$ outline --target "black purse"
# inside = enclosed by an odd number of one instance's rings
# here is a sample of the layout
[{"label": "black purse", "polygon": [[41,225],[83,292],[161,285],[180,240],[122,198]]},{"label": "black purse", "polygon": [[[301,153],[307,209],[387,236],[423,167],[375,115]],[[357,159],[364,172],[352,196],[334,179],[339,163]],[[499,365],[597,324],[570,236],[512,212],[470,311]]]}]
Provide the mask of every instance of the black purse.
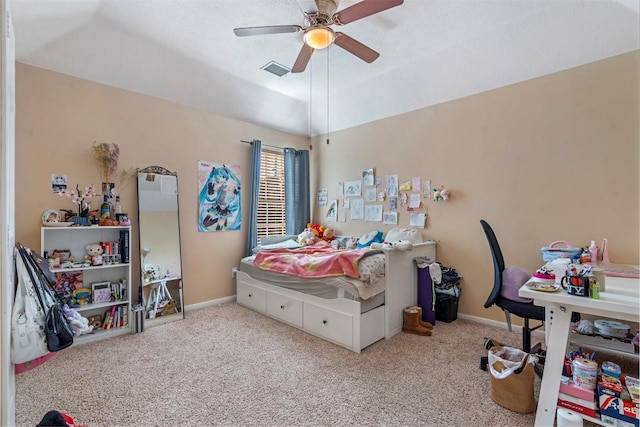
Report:
[{"label": "black purse", "polygon": [[60,304],[56,302],[49,310],[46,317],[45,328],[45,333],[47,341],[47,346],[48,350],[53,352],[61,350],[72,345],[74,336],[69,324]]},{"label": "black purse", "polygon": [[[51,275],[46,262],[36,253],[20,245],[18,250],[27,268],[28,273],[33,284],[38,299],[43,311],[47,313],[44,327],[48,351],[55,352],[71,346],[73,343],[74,334],[62,309],[62,305],[58,297],[51,289],[52,285],[45,271]],[[53,304],[45,304],[45,298],[46,296]]]}]

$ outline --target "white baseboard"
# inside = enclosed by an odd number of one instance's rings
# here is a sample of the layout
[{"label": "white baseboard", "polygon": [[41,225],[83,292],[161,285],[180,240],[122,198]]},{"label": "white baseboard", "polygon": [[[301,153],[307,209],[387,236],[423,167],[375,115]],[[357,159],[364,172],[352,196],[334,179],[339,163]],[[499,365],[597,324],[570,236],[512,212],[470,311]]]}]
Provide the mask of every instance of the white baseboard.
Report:
[{"label": "white baseboard", "polygon": [[[507,323],[490,319],[459,313],[458,316],[459,318],[483,324],[504,329],[508,329]],[[544,341],[545,335],[544,330],[536,330],[532,332],[532,336],[534,336]],[[522,327],[518,325],[512,324],[512,330],[515,332],[522,332]]]},{"label": "white baseboard", "polygon": [[184,308],[186,313],[188,311],[197,310],[203,308],[236,301],[236,296],[235,295],[212,300],[202,302],[194,304],[186,305]]}]

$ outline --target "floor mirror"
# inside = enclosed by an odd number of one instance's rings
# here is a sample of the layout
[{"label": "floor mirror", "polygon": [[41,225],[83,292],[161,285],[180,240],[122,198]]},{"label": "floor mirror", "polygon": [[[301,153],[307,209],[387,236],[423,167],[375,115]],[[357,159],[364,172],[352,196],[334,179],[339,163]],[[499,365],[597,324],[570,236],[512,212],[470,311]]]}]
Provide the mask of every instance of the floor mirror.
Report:
[{"label": "floor mirror", "polygon": [[183,288],[181,254],[179,220],[178,187],[177,174],[159,166],[151,166],[137,170],[138,222],[140,249],[141,283],[139,296],[144,310],[144,328],[184,318]]}]

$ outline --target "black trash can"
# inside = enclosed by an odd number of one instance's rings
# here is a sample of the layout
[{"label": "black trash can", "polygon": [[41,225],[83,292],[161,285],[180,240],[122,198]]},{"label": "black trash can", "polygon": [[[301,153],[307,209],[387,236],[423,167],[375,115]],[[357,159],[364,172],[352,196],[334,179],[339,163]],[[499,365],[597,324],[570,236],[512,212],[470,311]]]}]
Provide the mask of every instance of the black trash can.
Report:
[{"label": "black trash can", "polygon": [[437,320],[449,323],[457,319],[459,297],[460,295],[460,281],[462,277],[454,268],[441,265],[441,271],[442,275],[440,283],[435,285],[435,314]]},{"label": "black trash can", "polygon": [[448,294],[436,293],[435,311],[436,319],[445,323],[449,323],[457,319],[458,306],[459,296],[449,295]]}]

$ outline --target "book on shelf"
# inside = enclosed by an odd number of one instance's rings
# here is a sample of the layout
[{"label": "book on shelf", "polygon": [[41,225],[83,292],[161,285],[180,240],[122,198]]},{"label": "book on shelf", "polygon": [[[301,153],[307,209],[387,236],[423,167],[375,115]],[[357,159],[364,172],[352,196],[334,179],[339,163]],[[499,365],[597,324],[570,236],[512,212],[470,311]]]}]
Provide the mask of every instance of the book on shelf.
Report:
[{"label": "book on shelf", "polygon": [[130,263],[130,235],[129,230],[120,230],[120,244],[121,258],[123,263]]}]

